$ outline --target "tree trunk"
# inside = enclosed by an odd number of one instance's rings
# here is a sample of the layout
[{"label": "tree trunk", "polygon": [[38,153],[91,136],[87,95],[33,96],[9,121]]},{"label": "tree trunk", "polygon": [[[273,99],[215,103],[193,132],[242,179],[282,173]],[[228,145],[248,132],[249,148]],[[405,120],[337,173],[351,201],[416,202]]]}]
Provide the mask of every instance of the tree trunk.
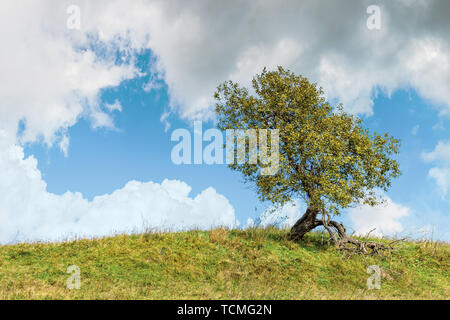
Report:
[{"label": "tree trunk", "polygon": [[320,225],[320,221],[316,220],[319,210],[314,209],[310,207],[308,207],[305,213],[295,224],[290,231],[289,238],[294,241],[300,241],[306,233],[312,230],[316,227]]}]

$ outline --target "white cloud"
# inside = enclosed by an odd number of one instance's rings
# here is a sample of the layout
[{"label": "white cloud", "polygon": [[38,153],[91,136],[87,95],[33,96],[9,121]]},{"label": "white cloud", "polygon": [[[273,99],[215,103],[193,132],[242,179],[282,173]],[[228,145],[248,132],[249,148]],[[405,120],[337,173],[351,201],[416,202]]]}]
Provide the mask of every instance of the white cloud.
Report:
[{"label": "white cloud", "polygon": [[[0,5],[1,18],[0,35],[2,46],[0,57],[0,128],[12,134],[16,134],[19,121],[23,121],[25,128],[19,138],[22,143],[35,141],[41,137],[45,143],[51,145],[62,138],[60,134],[76,123],[81,116],[92,118],[95,126],[111,126],[109,116],[99,107],[99,94],[101,89],[118,85],[122,80],[134,77],[138,74],[132,63],[117,64],[114,60],[115,56],[111,54],[100,55],[89,49],[85,40],[74,30],[68,30],[65,23],[68,16],[63,3],[26,1],[20,3],[13,1],[2,1]],[[78,50],[84,46],[86,50]]]},{"label": "white cloud", "polygon": [[259,226],[263,227],[274,226],[285,228],[292,227],[299,218],[303,215],[306,210],[305,205],[297,199],[296,199],[280,207],[272,206],[265,210],[255,221],[252,219],[248,219],[245,227],[250,227]]},{"label": "white cloud", "polygon": [[63,152],[65,157],[68,157],[68,150],[70,143],[69,137],[67,135],[63,135],[59,143],[59,147],[62,152]]},{"label": "white cloud", "polygon": [[385,196],[386,203],[378,206],[373,207],[366,205],[355,208],[348,209],[349,216],[356,235],[364,235],[375,228],[375,230],[369,235],[379,237],[384,236],[388,236],[397,234],[403,231],[403,226],[399,220],[404,217],[410,215],[410,209],[392,201],[389,197]]},{"label": "white cloud", "polygon": [[127,38],[134,48],[150,48],[157,58],[157,62],[153,69],[159,72],[169,88],[172,107],[184,117],[211,116],[210,104],[213,91],[219,82],[230,79],[249,84],[251,77],[265,66],[283,65],[298,73],[302,73],[323,85],[330,99],[342,101],[349,111],[371,114],[374,96],[381,90],[389,94],[398,89],[412,87],[424,97],[443,106],[445,111],[450,109],[450,83],[449,36],[450,22],[444,13],[449,11],[448,1],[418,1],[384,2],[381,6],[381,31],[369,30],[366,26],[367,15],[366,10],[373,1],[326,1],[288,2],[281,5],[275,1],[231,1],[223,2],[197,1],[156,1],[134,1],[132,5],[125,1],[106,2],[82,2],[83,10],[87,16],[86,30],[93,33],[101,31],[103,41],[112,41],[118,37]]},{"label": "white cloud", "polygon": [[[125,78],[137,76],[136,70],[132,69],[133,55],[144,49],[150,49],[156,58],[148,73],[166,82],[170,93],[171,107],[183,117],[213,117],[211,106],[212,95],[218,83],[230,79],[248,84],[254,74],[260,72],[263,66],[271,67],[281,65],[309,77],[324,87],[330,99],[341,101],[349,111],[371,114],[374,96],[381,90],[389,94],[398,89],[412,87],[424,97],[442,106],[444,111],[450,109],[450,59],[449,35],[450,23],[446,15],[450,6],[447,1],[417,1],[385,2],[381,7],[381,30],[373,31],[366,28],[367,8],[372,1],[329,1],[325,4],[320,1],[291,1],[280,6],[279,2],[263,0],[249,2],[241,0],[223,2],[170,0],[132,1],[117,0],[113,1],[80,1],[82,30],[72,31],[65,29],[66,7],[72,3],[61,1],[56,5],[52,1],[15,3],[3,1],[0,11],[6,12],[2,37],[7,48],[2,55],[4,79],[15,79],[5,91],[16,97],[18,89],[28,87],[27,101],[12,101],[24,105],[35,95],[40,98],[33,104],[57,106],[61,114],[56,122],[46,130],[31,121],[30,127],[38,126],[33,134],[55,130],[58,125],[71,126],[83,110],[78,101],[87,97],[94,102],[100,88],[116,85]],[[72,48],[93,43],[93,39],[110,53],[117,49],[129,54],[123,65],[114,64],[114,53],[100,58],[89,50],[81,52]],[[160,87],[151,79],[145,90]]]},{"label": "white cloud", "polygon": [[444,142],[446,141],[439,141],[434,150],[430,152],[426,152],[422,153],[422,157],[424,161],[429,162],[440,162],[444,164],[450,164],[450,141]]},{"label": "white cloud", "polygon": [[428,176],[435,181],[439,190],[441,197],[444,198],[447,196],[450,185],[450,141],[439,141],[434,150],[430,152],[426,152],[422,153],[422,159],[427,162],[437,163],[439,166],[432,167],[428,172]]},{"label": "white cloud", "polygon": [[60,240],[73,236],[103,236],[118,232],[142,231],[144,227],[167,230],[177,230],[195,228],[207,229],[216,226],[236,227],[236,222],[233,208],[225,197],[219,194],[211,186],[193,198],[189,196],[191,189],[186,183],[175,180],[165,180],[161,183],[131,181],[122,188],[110,194],[96,197],[91,201],[86,200],[80,193],[67,192],[63,195],[56,195],[46,191],[46,185],[37,167],[37,160],[32,156],[24,159],[23,148],[7,142],[4,132],[0,132],[0,171],[2,175],[0,182],[0,243],[25,240]]},{"label": "white cloud", "polygon": [[[231,1],[223,2],[170,0],[132,1],[117,0],[113,1],[78,1],[82,21],[80,30],[66,29],[67,7],[73,2],[33,1],[3,1],[0,7],[2,18],[0,33],[4,48],[0,54],[1,81],[0,96],[1,114],[0,127],[16,133],[18,121],[23,120],[27,127],[21,138],[21,142],[31,142],[41,135],[48,144],[55,142],[60,131],[74,125],[81,116],[91,118],[94,126],[114,127],[108,108],[100,108],[99,94],[102,88],[119,85],[122,80],[142,75],[134,67],[136,54],[150,48],[156,59],[147,73],[153,75],[145,90],[157,88],[155,80],[164,80],[169,88],[171,105],[183,117],[212,117],[211,99],[216,86],[222,81],[232,79],[248,85],[252,76],[266,66],[283,65],[316,81],[324,87],[330,99],[341,101],[349,111],[371,114],[374,96],[381,90],[390,93],[400,88],[413,87],[424,97],[441,106],[444,113],[450,109],[450,59],[449,35],[450,23],[445,14],[450,6],[447,1],[417,1],[385,2],[381,7],[381,30],[373,31],[366,27],[368,1],[328,1],[325,6],[319,1],[300,2],[292,1],[281,6],[275,1]],[[122,63],[116,63],[116,49],[122,52]],[[94,51],[93,47],[102,48],[101,53]]]},{"label": "white cloud", "polygon": [[439,189],[441,197],[444,198],[447,196],[450,185],[450,167],[441,168],[437,167],[434,167],[429,170],[429,177],[435,180],[436,183]]},{"label": "white cloud", "polygon": [[241,83],[249,84],[255,74],[260,73],[264,67],[271,69],[275,68],[279,65],[291,65],[299,56],[302,50],[298,42],[292,39],[286,38],[280,40],[273,45],[269,46],[261,44],[257,44],[249,47],[242,52],[241,56],[237,57],[234,69],[229,76],[232,79]]},{"label": "white cloud", "polygon": [[120,112],[124,109],[118,100],[115,100],[114,103],[110,104],[105,104],[105,108],[110,111],[118,111]]}]

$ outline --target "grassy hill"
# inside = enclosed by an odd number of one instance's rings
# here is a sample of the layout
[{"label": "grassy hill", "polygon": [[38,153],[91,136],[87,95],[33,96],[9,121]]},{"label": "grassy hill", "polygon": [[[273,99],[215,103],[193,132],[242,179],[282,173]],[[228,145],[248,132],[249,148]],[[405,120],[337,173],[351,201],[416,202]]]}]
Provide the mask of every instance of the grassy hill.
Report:
[{"label": "grassy hill", "polygon": [[[450,280],[450,245],[445,243],[425,242],[408,242],[400,244],[398,250],[390,257],[383,259],[357,256],[347,259],[323,241],[320,233],[311,234],[301,244],[286,240],[287,230],[269,229],[195,231],[163,234],[155,233],[128,236],[122,235],[107,238],[56,243],[41,243],[0,246],[0,299],[7,299],[448,299]],[[382,269],[381,289],[368,289],[366,283],[369,275],[366,267],[370,265],[379,265]],[[81,288],[69,290],[65,285],[69,276],[66,272],[69,265],[77,265],[81,271]]]}]

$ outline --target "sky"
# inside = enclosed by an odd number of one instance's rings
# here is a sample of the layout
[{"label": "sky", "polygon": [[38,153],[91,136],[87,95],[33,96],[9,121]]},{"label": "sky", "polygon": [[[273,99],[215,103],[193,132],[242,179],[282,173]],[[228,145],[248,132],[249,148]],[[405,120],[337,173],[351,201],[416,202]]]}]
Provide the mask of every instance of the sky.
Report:
[{"label": "sky", "polygon": [[224,165],[190,164],[175,165],[170,153],[177,143],[170,140],[174,130],[184,128],[193,133],[193,120],[202,121],[203,130],[214,127],[214,89],[220,83],[230,79],[248,87],[253,76],[265,67],[272,69],[279,65],[320,84],[332,104],[342,103],[346,111],[361,117],[365,127],[380,133],[388,132],[403,141],[398,158],[402,174],[384,195],[387,204],[375,207],[360,207],[344,210],[338,219],[344,222],[352,232],[363,234],[375,228],[374,236],[404,236],[449,241],[450,200],[450,22],[447,17],[450,7],[449,1],[406,1],[226,1],[52,1],[1,1],[0,36],[2,40],[0,55],[0,243],[57,240],[154,229],[167,230],[206,229],[219,226],[244,227],[259,223],[291,226],[305,210],[305,204],[299,199],[273,212],[270,203],[260,203],[252,185],[244,184],[241,176]]}]

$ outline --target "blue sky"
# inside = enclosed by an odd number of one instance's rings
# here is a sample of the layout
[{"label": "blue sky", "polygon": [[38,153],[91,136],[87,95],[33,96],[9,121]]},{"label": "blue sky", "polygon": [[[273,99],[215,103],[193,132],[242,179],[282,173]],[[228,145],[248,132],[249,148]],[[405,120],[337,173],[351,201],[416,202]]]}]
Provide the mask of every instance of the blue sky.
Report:
[{"label": "blue sky", "polygon": [[171,160],[171,151],[177,142],[171,142],[171,133],[180,127],[191,130],[194,119],[202,119],[204,130],[214,127],[213,93],[220,81],[231,80],[249,87],[252,77],[265,67],[272,69],[279,65],[318,83],[332,103],[343,103],[346,111],[362,117],[364,126],[380,133],[387,132],[403,140],[398,161],[403,173],[384,196],[386,205],[373,208],[363,207],[347,209],[339,219],[357,233],[365,233],[376,227],[376,235],[424,237],[450,241],[450,39],[449,2],[444,0],[420,1],[411,0],[374,2],[369,0],[288,2],[281,6],[275,1],[240,1],[226,2],[163,0],[59,1],[21,1],[3,1],[0,8],[6,28],[1,28],[0,77],[0,243],[40,240],[56,240],[74,236],[101,236],[119,232],[138,231],[145,227],[174,230],[220,226],[242,227],[261,216],[263,224],[283,221],[291,225],[305,209],[301,200],[278,210],[269,219],[266,215],[270,203],[260,203],[251,185],[244,184],[241,176],[224,165],[175,165]]}]

